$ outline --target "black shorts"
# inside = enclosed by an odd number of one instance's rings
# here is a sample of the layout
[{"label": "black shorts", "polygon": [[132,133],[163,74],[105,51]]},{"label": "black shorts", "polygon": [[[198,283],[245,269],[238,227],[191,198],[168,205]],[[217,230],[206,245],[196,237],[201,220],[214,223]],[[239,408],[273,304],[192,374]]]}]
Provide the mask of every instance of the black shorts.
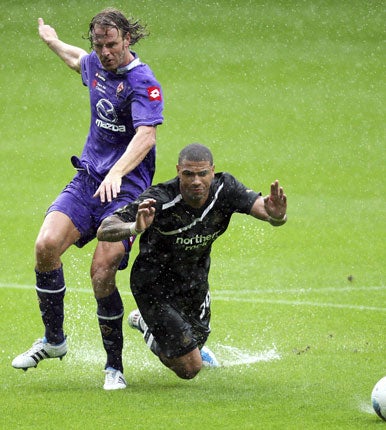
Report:
[{"label": "black shorts", "polygon": [[134,297],[136,301],[142,317],[163,354],[169,358],[178,358],[192,351],[196,348],[200,348],[205,344],[210,332],[210,295],[206,285],[206,287],[203,295],[201,289],[199,294],[195,293],[187,294],[185,293],[182,297],[178,295],[166,295],[152,294],[148,292],[134,293]]}]

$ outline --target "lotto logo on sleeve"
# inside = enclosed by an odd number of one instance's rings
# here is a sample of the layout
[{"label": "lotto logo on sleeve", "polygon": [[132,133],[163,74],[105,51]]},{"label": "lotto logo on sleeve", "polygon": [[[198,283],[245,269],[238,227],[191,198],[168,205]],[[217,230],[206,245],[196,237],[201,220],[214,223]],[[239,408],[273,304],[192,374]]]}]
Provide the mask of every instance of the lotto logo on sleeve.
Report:
[{"label": "lotto logo on sleeve", "polygon": [[157,101],[162,101],[162,98],[160,88],[155,86],[152,86],[147,88],[148,96],[150,101],[154,101],[159,100]]}]

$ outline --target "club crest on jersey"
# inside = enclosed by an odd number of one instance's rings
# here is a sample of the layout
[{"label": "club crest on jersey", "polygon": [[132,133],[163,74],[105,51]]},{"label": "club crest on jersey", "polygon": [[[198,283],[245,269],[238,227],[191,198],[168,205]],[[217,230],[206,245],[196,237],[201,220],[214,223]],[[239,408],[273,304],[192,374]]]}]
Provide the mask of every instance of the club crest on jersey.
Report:
[{"label": "club crest on jersey", "polygon": [[123,91],[124,87],[124,85],[122,81],[118,86],[116,90],[116,96],[118,97],[121,92]]},{"label": "club crest on jersey", "polygon": [[154,101],[159,100],[157,101],[162,101],[162,98],[160,88],[156,86],[147,87],[148,97],[150,101]]}]

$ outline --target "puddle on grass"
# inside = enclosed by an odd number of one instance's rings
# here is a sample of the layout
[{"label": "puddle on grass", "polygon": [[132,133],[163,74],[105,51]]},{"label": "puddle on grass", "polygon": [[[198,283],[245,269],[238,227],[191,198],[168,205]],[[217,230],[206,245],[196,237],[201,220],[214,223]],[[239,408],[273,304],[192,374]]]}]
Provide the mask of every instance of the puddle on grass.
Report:
[{"label": "puddle on grass", "polygon": [[[99,332],[95,315],[88,308],[87,312],[77,301],[69,305],[71,318],[67,319],[67,330],[69,347],[68,358],[82,366],[85,364],[92,365],[104,365],[106,358]],[[248,365],[260,362],[266,362],[281,359],[281,357],[274,345],[260,351],[256,346],[249,349],[243,349],[217,342],[208,345],[215,355],[221,367],[227,367]],[[142,369],[160,369],[160,364],[157,358],[151,353],[145,344],[139,333],[129,330],[129,336],[126,329],[123,354],[123,359],[126,366]],[[137,336],[133,339],[131,336]]]},{"label": "puddle on grass", "polygon": [[227,367],[243,365],[247,365],[259,362],[266,362],[282,358],[275,348],[271,348],[260,352],[256,351],[251,351],[240,349],[236,347],[218,344],[212,349],[215,354],[218,360],[222,367]]},{"label": "puddle on grass", "polygon": [[[251,351],[221,344],[217,344],[210,347],[215,354],[217,359],[222,367],[228,367],[244,365],[248,365],[260,362],[267,362],[281,359],[280,355],[274,347],[261,351]],[[124,361],[132,367],[136,367],[142,369],[158,369],[160,365],[157,358],[148,350],[145,344],[126,345],[124,352]],[[83,364],[85,363],[98,365],[104,363],[105,357],[104,350],[102,350],[102,345],[98,345],[85,342],[76,346],[76,353],[72,354],[71,359]]]}]

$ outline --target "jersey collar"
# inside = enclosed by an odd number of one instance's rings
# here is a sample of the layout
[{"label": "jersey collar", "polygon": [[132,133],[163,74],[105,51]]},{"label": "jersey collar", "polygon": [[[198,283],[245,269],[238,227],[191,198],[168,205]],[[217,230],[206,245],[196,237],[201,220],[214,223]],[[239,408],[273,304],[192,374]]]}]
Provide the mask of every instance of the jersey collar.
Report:
[{"label": "jersey collar", "polygon": [[136,58],[128,64],[126,66],[120,67],[117,69],[116,74],[120,75],[125,74],[134,68],[141,64],[140,60],[138,57]]}]

